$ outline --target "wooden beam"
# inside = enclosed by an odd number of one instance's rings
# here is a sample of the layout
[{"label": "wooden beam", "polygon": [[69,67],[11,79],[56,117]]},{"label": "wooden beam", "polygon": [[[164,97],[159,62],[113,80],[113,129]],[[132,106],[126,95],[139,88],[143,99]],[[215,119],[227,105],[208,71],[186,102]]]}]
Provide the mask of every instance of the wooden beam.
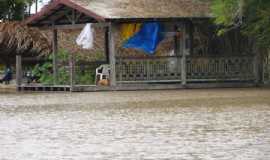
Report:
[{"label": "wooden beam", "polygon": [[193,55],[194,53],[194,25],[193,21],[190,21],[190,26],[188,27],[190,27],[189,31],[190,39],[190,55]]},{"label": "wooden beam", "polygon": [[[49,19],[50,19],[50,18],[53,14],[55,16],[58,11],[61,10],[62,13],[62,9],[65,8],[62,4],[59,8],[60,9],[52,10],[52,12],[50,14],[42,16],[42,19],[40,19],[37,21],[36,22],[36,23],[40,23]],[[50,22],[52,21],[51,19]]]},{"label": "wooden beam", "polygon": [[162,32],[162,33],[164,37],[165,38],[169,38],[177,36],[178,32]]},{"label": "wooden beam", "polygon": [[71,15],[69,15],[69,12],[65,14],[65,16],[72,25],[76,24],[76,10],[72,9],[71,11]]},{"label": "wooden beam", "polygon": [[70,91],[72,92],[74,90],[75,82],[75,59],[73,51],[71,51],[70,54],[69,61],[70,75]]},{"label": "wooden beam", "polygon": [[83,21],[85,20],[84,16],[85,17],[89,19],[89,17],[88,17],[82,13],[75,10],[69,9],[71,8],[66,8],[63,6],[60,11],[58,10],[57,10],[51,14],[47,16],[41,21],[38,22],[41,23],[46,23],[50,24],[51,21],[54,21],[56,23],[64,19],[65,19],[68,24],[74,24],[80,22],[78,21]]},{"label": "wooden beam", "polygon": [[[81,29],[86,25],[84,24],[78,24],[70,25],[72,24],[69,24],[65,25],[56,25],[52,26],[40,27],[42,29],[53,29],[64,30],[68,29],[66,30],[75,29]],[[97,23],[93,24],[93,27],[98,28],[110,27],[109,26],[109,24],[107,23]]]},{"label": "wooden beam", "polygon": [[16,85],[18,90],[21,85],[22,81],[22,60],[21,55],[16,55]]},{"label": "wooden beam", "polygon": [[[64,10],[62,11],[61,11],[57,14],[53,15],[52,19],[51,17],[50,19],[49,16],[47,20],[50,21],[56,22],[60,19],[64,17],[65,17],[66,14],[70,12],[70,10]],[[46,19],[42,20],[44,21],[40,21],[42,22],[46,22]]]},{"label": "wooden beam", "polygon": [[186,89],[186,88],[190,89],[195,88],[193,89],[198,89],[221,88],[237,88],[250,87],[254,87],[254,84],[252,84],[248,82],[242,83],[244,82],[236,82],[234,83],[194,83],[188,84],[185,86],[184,86],[180,84],[122,84],[115,87],[101,86],[93,86],[95,85],[89,86],[76,86],[74,89],[74,91],[83,92],[87,92],[106,91],[121,91],[148,90],[159,90],[178,89]]},{"label": "wooden beam", "polygon": [[35,0],[35,13],[39,12],[38,11],[38,0]]},{"label": "wooden beam", "polygon": [[253,68],[254,72],[255,84],[256,85],[258,86],[262,81],[262,76],[263,76],[262,72],[262,68],[264,67],[260,66],[264,64],[263,63],[262,58],[259,52],[258,53],[258,49],[256,53],[255,52],[254,60],[254,64]]},{"label": "wooden beam", "polygon": [[[179,40],[179,38],[175,33],[174,38],[174,52],[176,56],[180,56],[180,51],[179,48],[180,50],[179,45],[180,45]],[[178,32],[178,26],[175,26],[175,32]]]},{"label": "wooden beam", "polygon": [[84,13],[79,12],[79,14],[76,14],[75,21],[78,22],[81,17],[83,14]]},{"label": "wooden beam", "polygon": [[[181,50],[180,45],[181,47],[180,41],[181,41],[179,37],[180,36],[174,35],[174,54],[176,61],[176,66],[177,64],[176,71],[178,73],[179,73],[182,68],[182,56],[181,58],[177,58],[181,56],[181,52],[180,48]],[[179,33],[179,26],[176,24],[175,23],[174,30],[174,31]],[[179,77],[180,82],[182,80],[182,76],[181,74],[181,80]]]},{"label": "wooden beam", "polygon": [[104,40],[105,40],[104,43],[105,52],[106,62],[109,63],[110,62],[109,53],[109,27],[105,27]]},{"label": "wooden beam", "polygon": [[115,69],[116,61],[116,35],[115,35],[117,31],[117,24],[112,23],[109,28],[109,53],[110,69],[110,83],[111,87],[117,86],[116,85],[116,67]]},{"label": "wooden beam", "polygon": [[58,38],[57,29],[53,29],[53,44],[52,42],[53,50],[53,71],[54,85],[57,85],[58,81],[58,65],[57,60],[58,44]]},{"label": "wooden beam", "polygon": [[258,63],[257,54],[255,53],[253,61],[253,66],[254,80],[254,84],[257,84],[258,82]]},{"label": "wooden beam", "polygon": [[180,42],[180,51],[182,56],[181,61],[181,81],[183,86],[185,86],[187,84],[187,80],[186,65],[186,54],[187,56],[186,49],[186,24],[184,21],[183,24],[181,26],[182,34]]}]

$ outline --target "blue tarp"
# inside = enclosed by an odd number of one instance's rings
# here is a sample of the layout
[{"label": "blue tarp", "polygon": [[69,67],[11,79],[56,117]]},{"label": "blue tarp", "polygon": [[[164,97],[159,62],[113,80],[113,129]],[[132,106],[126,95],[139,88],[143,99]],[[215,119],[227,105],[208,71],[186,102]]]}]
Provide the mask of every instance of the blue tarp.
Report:
[{"label": "blue tarp", "polygon": [[152,23],[145,23],[142,25],[141,30],[132,37],[126,41],[124,45],[122,46],[125,48],[133,48],[137,49],[142,50],[149,54],[154,54],[158,45],[163,39],[163,34],[162,36],[163,28],[160,23],[154,22],[150,22]]}]

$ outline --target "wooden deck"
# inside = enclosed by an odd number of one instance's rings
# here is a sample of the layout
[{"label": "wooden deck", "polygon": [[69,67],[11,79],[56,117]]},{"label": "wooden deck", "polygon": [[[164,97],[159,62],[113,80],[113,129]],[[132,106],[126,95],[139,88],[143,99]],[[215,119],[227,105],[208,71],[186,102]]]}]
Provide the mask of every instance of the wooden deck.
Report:
[{"label": "wooden deck", "polygon": [[57,86],[58,85],[53,86],[35,85],[22,85],[16,88],[18,89],[16,90],[21,91],[30,91],[45,92],[50,92],[48,91],[57,92],[67,92],[71,91],[70,88],[70,86],[65,86],[61,85]]},{"label": "wooden deck", "polygon": [[163,90],[184,89],[197,89],[218,88],[241,88],[256,87],[255,83],[249,82],[232,82],[230,83],[191,83],[184,85],[180,84],[182,83],[160,84],[151,83],[149,84],[142,83],[132,84],[119,84],[113,87],[107,86],[85,85],[76,85],[72,87],[70,86],[53,86],[31,85],[23,85],[19,87],[14,86],[10,86],[5,88],[4,87],[0,87],[0,91],[13,91],[15,92],[16,90],[20,92],[86,92],[107,91],[124,91],[145,90]]},{"label": "wooden deck", "polygon": [[[166,57],[126,58],[118,58],[115,63],[115,75],[110,74],[110,80],[111,86],[81,85],[76,84],[75,79],[76,81],[75,69],[74,71],[75,66],[72,59],[70,65],[70,85],[54,85],[50,86],[35,84],[28,85],[26,84],[22,84],[22,78],[20,78],[16,81],[19,86],[16,90],[20,91],[42,91],[49,92],[47,91],[58,92],[84,92],[107,91],[119,91],[142,90],[153,90],[176,89],[199,88],[228,88],[251,87],[258,85],[258,67],[256,62],[255,64],[254,56],[249,56],[243,57],[239,56],[223,57],[212,56],[200,57],[185,57],[185,65],[182,64],[183,56],[172,56]],[[21,72],[17,72],[17,77],[21,77]],[[18,66],[18,71],[22,70]],[[112,79],[113,76],[116,79]],[[16,65],[20,66],[20,64]]]},{"label": "wooden deck", "polygon": [[121,84],[114,87],[104,86],[78,86],[74,86],[73,91],[76,92],[86,92],[105,91],[125,91],[144,90],[164,90],[183,89],[195,89],[218,88],[242,88],[255,87],[254,83],[251,83],[248,82],[244,83],[204,83],[206,84],[198,83],[188,84],[184,85],[180,84]]},{"label": "wooden deck", "polygon": [[8,85],[0,84],[0,92],[5,92],[3,93],[12,92],[16,92],[16,85],[12,84]]}]

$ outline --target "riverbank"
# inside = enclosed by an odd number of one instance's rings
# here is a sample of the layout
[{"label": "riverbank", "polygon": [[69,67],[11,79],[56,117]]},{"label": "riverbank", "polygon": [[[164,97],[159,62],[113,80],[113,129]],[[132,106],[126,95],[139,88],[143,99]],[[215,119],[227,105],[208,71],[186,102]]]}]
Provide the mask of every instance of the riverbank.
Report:
[{"label": "riverbank", "polygon": [[0,84],[0,94],[3,93],[12,93],[16,92],[16,85],[14,84],[7,85],[3,84]]},{"label": "riverbank", "polygon": [[151,103],[149,102],[157,103],[162,101],[166,102],[175,101],[179,101],[180,104],[185,103],[196,103],[200,104],[202,102],[213,103],[217,103],[219,104],[222,99],[223,102],[227,101],[231,103],[233,102],[238,103],[249,103],[253,102],[256,103],[261,102],[270,103],[270,89],[266,88],[238,88],[236,89],[200,89],[178,90],[169,90],[147,91],[128,91],[106,92],[73,93],[66,92],[60,93],[14,93],[8,94],[0,93],[0,106],[6,105],[27,106],[37,106],[60,105],[89,105],[94,106],[99,104],[100,105],[110,106],[110,104],[133,103]]}]

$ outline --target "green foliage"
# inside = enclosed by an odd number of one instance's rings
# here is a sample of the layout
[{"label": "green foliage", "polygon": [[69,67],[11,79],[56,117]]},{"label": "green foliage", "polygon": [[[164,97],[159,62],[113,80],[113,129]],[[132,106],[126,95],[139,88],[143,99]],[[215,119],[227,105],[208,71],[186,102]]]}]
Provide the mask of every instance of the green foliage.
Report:
[{"label": "green foliage", "polygon": [[48,62],[45,63],[40,65],[41,64],[37,64],[34,68],[32,72],[35,77],[38,77],[38,81],[46,85],[54,84],[53,83],[52,67],[52,63]]},{"label": "green foliage", "polygon": [[256,38],[256,39],[261,48],[262,47],[269,49],[270,47],[270,1],[268,0],[257,0],[256,2],[254,1],[249,5],[252,5],[252,8],[251,6],[247,15],[249,17],[247,20],[246,25],[244,28],[244,33],[248,34]]},{"label": "green foliage", "polygon": [[33,0],[0,0],[0,19],[17,20],[22,20],[25,9],[27,5],[33,2]]},{"label": "green foliage", "polygon": [[231,29],[237,28],[241,29],[243,33],[256,39],[257,45],[265,49],[269,49],[270,47],[270,1],[268,0],[213,0],[212,9],[213,13],[216,18],[215,23],[221,26],[223,26],[218,34],[222,34]]},{"label": "green foliage", "polygon": [[79,68],[79,70],[76,70],[76,83],[79,84],[94,84],[95,78],[95,73],[93,69],[91,68]]},{"label": "green foliage", "polygon": [[[37,64],[34,68],[32,72],[35,77],[39,77],[38,80],[41,83],[45,85],[51,85],[54,83],[53,74],[52,55],[48,56],[48,61],[42,64]],[[57,55],[57,58],[60,64],[62,64],[58,69],[58,79],[57,83],[60,85],[67,85],[71,82],[70,81],[69,67],[67,66],[69,58],[69,53],[65,50],[60,50]],[[79,67],[81,66],[77,67],[76,70],[76,84],[94,84],[95,74],[94,69],[92,68]],[[75,58],[78,59],[78,56]]]},{"label": "green foliage", "polygon": [[212,11],[215,15],[216,16],[215,23],[220,25],[221,24],[227,26],[229,26],[233,24],[233,19],[234,19],[236,15],[234,14],[236,13],[238,8],[237,5],[239,0],[214,0],[213,3],[212,8],[211,6]]}]

